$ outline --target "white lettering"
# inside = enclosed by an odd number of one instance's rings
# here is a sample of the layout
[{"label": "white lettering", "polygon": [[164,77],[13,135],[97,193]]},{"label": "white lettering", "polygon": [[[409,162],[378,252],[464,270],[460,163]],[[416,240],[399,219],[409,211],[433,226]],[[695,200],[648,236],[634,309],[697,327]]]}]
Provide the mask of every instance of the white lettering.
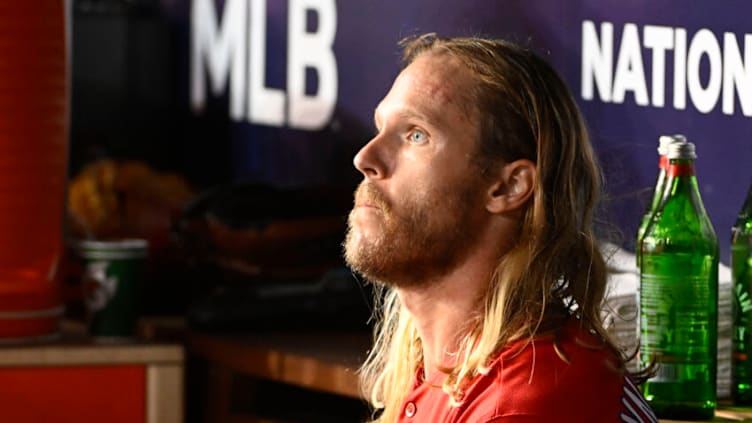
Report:
[{"label": "white lettering", "polygon": [[592,100],[594,93],[593,80],[597,86],[600,98],[604,102],[611,102],[611,85],[613,49],[613,24],[606,22],[601,24],[600,44],[594,22],[585,20],[582,25],[582,66],[581,89],[582,97],[587,100]]},{"label": "white lettering", "polygon": [[662,26],[654,26],[646,25],[643,30],[644,43],[645,47],[652,49],[652,75],[651,80],[652,100],[651,105],[658,107],[663,107],[665,100],[665,61],[666,51],[672,49],[674,44],[673,33],[673,28]]},{"label": "white lettering", "polygon": [[218,29],[218,21],[213,0],[194,0],[191,11],[192,34],[191,39],[191,104],[194,111],[202,111],[206,100],[204,70],[204,59],[207,68],[213,95],[221,95],[226,88],[228,72],[230,76],[229,96],[230,100],[229,112],[232,119],[239,120],[243,117],[243,97],[246,91],[245,80],[246,46],[244,42],[247,9],[245,0],[226,0],[221,27]]},{"label": "white lettering", "polygon": [[[694,36],[690,44],[687,59],[687,83],[690,96],[695,107],[702,113],[708,113],[714,108],[718,101],[721,92],[722,82],[722,72],[721,68],[722,64],[720,46],[716,38],[711,31],[704,29],[700,29]],[[708,57],[710,65],[708,83],[706,87],[703,88],[700,76],[700,65],[703,54]]]},{"label": "white lettering", "polygon": [[643,106],[648,104],[648,97],[643,66],[639,36],[637,26],[631,23],[624,26],[618,59],[614,76],[612,99],[614,103],[623,103],[626,91],[633,91],[635,98],[635,102],[639,105]]},{"label": "white lettering", "polygon": [[282,90],[265,87],[266,29],[267,14],[266,9],[266,0],[252,0],[248,43],[250,51],[250,62],[249,73],[250,85],[248,95],[248,118],[250,122],[275,126],[283,126],[285,122],[285,94]]},{"label": "white lettering", "polygon": [[[292,126],[309,129],[319,129],[329,121],[336,105],[337,91],[337,69],[332,47],[336,31],[336,8],[334,0],[289,0],[288,53],[287,75],[289,99],[289,120]],[[305,87],[306,79],[306,69],[315,69],[318,81],[318,88],[315,95],[306,95]],[[306,27],[306,14],[308,10],[316,12],[318,25],[316,32],[307,32]]]},{"label": "white lettering", "polygon": [[[752,117],[752,34],[744,34],[743,47],[739,45],[737,35],[730,32],[723,33],[723,49],[718,38],[710,29],[701,29],[694,33],[688,43],[686,29],[663,26],[645,25],[640,39],[639,27],[633,23],[624,24],[620,40],[614,40],[614,24],[607,22],[600,23],[600,34],[594,21],[584,20],[582,26],[581,95],[584,100],[594,100],[596,89],[602,102],[624,103],[627,92],[633,92],[635,104],[641,106],[665,107],[666,101],[666,82],[668,75],[669,54],[673,54],[673,98],[671,103],[674,109],[686,110],[688,93],[691,104],[701,113],[710,113],[720,105],[721,112],[727,115],[734,115],[737,97],[742,115]],[[650,69],[644,68],[643,49],[650,51]],[[650,72],[650,86],[646,82],[646,71]],[[614,42],[618,42],[618,49],[614,51]]]},{"label": "white lettering", "polygon": [[674,65],[674,99],[673,103],[675,108],[680,110],[686,109],[686,30],[678,27],[675,31]]},{"label": "white lettering", "polygon": [[723,113],[730,115],[734,114],[735,90],[739,97],[742,113],[746,116],[752,116],[752,74],[752,35],[748,34],[744,36],[744,61],[742,62],[741,54],[734,33],[724,33],[723,93],[723,100],[722,109]]},{"label": "white lettering", "polygon": [[[295,128],[310,130],[320,129],[330,121],[335,109],[338,91],[337,65],[333,50],[337,19],[335,0],[288,0],[286,93],[283,89],[266,87],[267,0],[225,0],[221,20],[215,9],[215,0],[191,0],[191,77],[190,96],[192,110],[200,113],[206,106],[206,85],[211,86],[211,95],[220,96],[227,91],[229,99],[229,115],[234,120],[245,119],[251,123],[279,126],[288,125]],[[316,76],[315,88],[306,86],[308,76]],[[315,29],[307,27],[314,19],[308,19],[315,16]]]}]

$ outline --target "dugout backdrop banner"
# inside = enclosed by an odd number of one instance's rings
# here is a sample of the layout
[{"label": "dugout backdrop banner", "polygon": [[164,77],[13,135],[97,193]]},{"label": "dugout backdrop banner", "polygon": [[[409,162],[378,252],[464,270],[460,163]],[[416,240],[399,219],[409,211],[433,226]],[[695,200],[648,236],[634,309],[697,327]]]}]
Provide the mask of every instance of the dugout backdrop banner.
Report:
[{"label": "dugout backdrop banner", "polygon": [[511,39],[528,44],[544,55],[564,77],[583,111],[607,177],[607,215],[623,230],[626,246],[633,247],[632,237],[651,192],[656,174],[658,137],[663,134],[683,133],[698,146],[697,172],[701,193],[722,245],[722,261],[728,262],[729,232],[752,179],[752,36],[751,5],[741,1],[712,2],[583,0],[563,2],[556,0],[493,1],[485,0],[160,0],[161,9],[174,32],[178,90],[188,119],[182,135],[186,154],[205,164],[192,170],[206,181],[240,180],[288,186],[353,184],[359,179],[351,164],[352,155],[373,134],[372,113],[399,70],[398,40],[412,34],[435,32],[444,36],[483,34]]}]

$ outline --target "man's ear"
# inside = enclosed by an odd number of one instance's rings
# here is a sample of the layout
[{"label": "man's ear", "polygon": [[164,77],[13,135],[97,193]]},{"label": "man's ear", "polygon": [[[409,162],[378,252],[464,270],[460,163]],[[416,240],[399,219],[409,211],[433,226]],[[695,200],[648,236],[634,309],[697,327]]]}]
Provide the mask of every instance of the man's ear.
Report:
[{"label": "man's ear", "polygon": [[525,159],[520,159],[503,165],[495,181],[488,190],[486,209],[492,213],[498,213],[515,210],[522,208],[534,192],[535,183],[537,175],[535,164],[529,160]]}]

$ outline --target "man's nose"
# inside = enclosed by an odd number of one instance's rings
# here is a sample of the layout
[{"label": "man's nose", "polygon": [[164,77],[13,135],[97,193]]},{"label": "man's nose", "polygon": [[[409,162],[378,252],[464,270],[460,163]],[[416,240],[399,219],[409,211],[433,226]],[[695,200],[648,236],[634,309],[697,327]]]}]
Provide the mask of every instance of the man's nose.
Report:
[{"label": "man's nose", "polygon": [[381,135],[377,135],[363,146],[353,159],[354,166],[363,174],[365,178],[372,179],[380,179],[386,176],[388,169],[386,153],[387,154]]}]

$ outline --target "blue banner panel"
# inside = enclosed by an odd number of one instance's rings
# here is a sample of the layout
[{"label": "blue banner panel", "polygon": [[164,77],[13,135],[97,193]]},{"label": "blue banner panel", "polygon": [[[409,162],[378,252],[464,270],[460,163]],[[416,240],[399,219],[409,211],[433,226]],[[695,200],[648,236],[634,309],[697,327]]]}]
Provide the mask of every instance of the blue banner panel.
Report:
[{"label": "blue banner panel", "polygon": [[181,134],[186,161],[204,163],[190,169],[193,178],[208,183],[245,180],[280,186],[354,185],[359,178],[350,161],[373,132],[372,111],[399,71],[399,39],[411,35],[434,31],[443,36],[482,35],[506,38],[527,44],[546,57],[563,75],[584,113],[607,178],[605,218],[613,221],[623,234],[623,245],[633,247],[633,233],[650,197],[657,170],[657,144],[659,135],[681,133],[698,146],[697,174],[703,200],[718,233],[724,262],[728,261],[729,232],[751,180],[752,76],[752,24],[748,19],[752,6],[742,1],[713,2],[708,0],[693,2],[636,0],[628,2],[585,0],[570,3],[552,0],[500,1],[396,0],[161,0],[161,8],[174,33],[179,97],[189,117]]}]

